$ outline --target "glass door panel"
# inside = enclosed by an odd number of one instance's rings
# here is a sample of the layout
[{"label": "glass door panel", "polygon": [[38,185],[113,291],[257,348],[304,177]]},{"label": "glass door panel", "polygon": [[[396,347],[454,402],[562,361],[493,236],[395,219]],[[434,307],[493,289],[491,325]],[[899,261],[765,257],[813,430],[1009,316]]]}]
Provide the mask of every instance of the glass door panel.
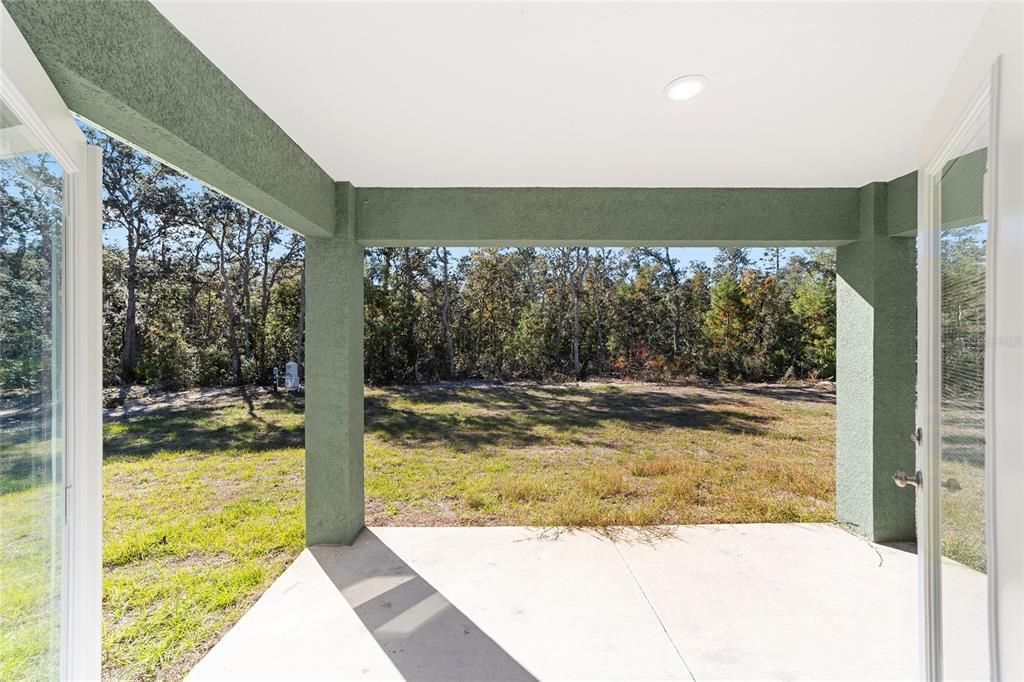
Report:
[{"label": "glass door panel", "polygon": [[0,99],[0,679],[56,679],[60,674],[64,513],[64,424],[63,261],[65,208],[64,169],[5,103]]},{"label": "glass door panel", "polygon": [[985,177],[988,139],[987,112],[977,118],[978,123],[943,168],[939,183],[941,222],[939,234],[940,338],[941,372],[939,392],[939,543],[941,550],[942,667],[944,679],[989,679],[986,542],[986,326],[988,225],[984,210]]}]

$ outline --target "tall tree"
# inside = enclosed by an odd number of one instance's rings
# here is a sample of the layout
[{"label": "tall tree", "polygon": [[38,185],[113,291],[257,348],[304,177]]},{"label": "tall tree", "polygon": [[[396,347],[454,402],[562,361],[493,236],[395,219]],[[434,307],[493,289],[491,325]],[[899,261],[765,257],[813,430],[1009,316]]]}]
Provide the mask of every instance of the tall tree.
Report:
[{"label": "tall tree", "polygon": [[726,379],[734,379],[742,376],[745,356],[748,350],[748,337],[745,331],[750,319],[750,314],[739,283],[731,274],[726,273],[720,277],[711,289],[710,308],[706,315],[705,328],[712,345],[712,360],[719,378]]},{"label": "tall tree", "polygon": [[443,291],[441,317],[447,355],[447,378],[450,380],[455,378],[455,357],[453,337],[450,318],[451,298],[451,277],[449,263],[450,253],[448,247],[441,247],[436,251],[441,265]]},{"label": "tall tree", "polygon": [[752,261],[748,249],[735,247],[725,247],[718,249],[713,262],[713,275],[716,280],[728,276],[738,281],[744,271],[752,267]]},{"label": "tall tree", "polygon": [[54,309],[51,294],[52,278],[61,259],[59,234],[63,223],[63,185],[61,175],[46,155],[14,156],[0,162],[0,388],[49,391],[47,359],[53,339],[51,334]]},{"label": "tall tree", "polygon": [[681,345],[682,321],[682,293],[681,289],[683,281],[684,271],[679,265],[677,259],[673,258],[668,247],[664,247],[660,249],[648,248],[639,249],[641,256],[657,264],[664,274],[666,281],[666,286],[671,303],[673,315],[672,358],[679,356]]},{"label": "tall tree", "polygon": [[299,313],[297,323],[298,328],[295,341],[295,361],[302,376],[304,376],[304,348],[305,326],[306,300],[306,271],[304,261],[301,267],[300,282]]},{"label": "tall tree", "polygon": [[569,265],[567,273],[571,288],[573,300],[572,335],[571,349],[573,374],[579,381],[582,377],[582,366],[580,358],[581,329],[580,320],[581,301],[583,296],[583,284],[590,261],[590,249],[585,247],[574,247],[565,250],[565,256]]},{"label": "tall tree", "polygon": [[762,257],[762,261],[765,265],[765,269],[779,279],[781,274],[784,257],[784,248],[780,247],[770,247],[764,249],[764,253]]},{"label": "tall tree", "polygon": [[176,212],[171,207],[180,203],[184,194],[183,179],[179,174],[142,153],[110,137],[100,137],[93,133],[92,142],[101,142],[103,149],[103,207],[104,229],[122,231],[125,242],[125,307],[121,361],[122,381],[129,383],[136,379],[136,370],[139,360],[138,298],[142,277],[140,266],[140,255],[145,254],[160,241],[170,238],[166,216]]}]

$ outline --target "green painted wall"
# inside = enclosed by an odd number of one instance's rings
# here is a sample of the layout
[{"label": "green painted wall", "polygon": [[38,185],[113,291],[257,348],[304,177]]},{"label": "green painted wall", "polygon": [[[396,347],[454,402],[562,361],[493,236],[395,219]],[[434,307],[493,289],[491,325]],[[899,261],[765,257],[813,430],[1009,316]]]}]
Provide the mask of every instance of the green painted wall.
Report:
[{"label": "green painted wall", "polygon": [[[860,239],[837,249],[837,353],[836,508],[838,520],[876,542],[915,538],[915,489],[896,487],[890,478],[896,470],[914,471],[915,452],[911,437],[915,427],[916,373],[916,247],[914,239],[889,236],[888,219],[890,215],[886,183],[875,183],[860,189]],[[897,204],[892,214],[906,220],[906,205]]]},{"label": "green painted wall", "polygon": [[363,245],[391,246],[490,245],[587,245],[594,246],[663,245],[834,246],[854,240],[858,235],[858,191],[854,189],[685,188],[677,189],[623,188],[357,188],[356,236]]},{"label": "green painted wall", "polygon": [[6,7],[70,109],[91,122],[308,237],[333,234],[335,183],[314,161],[212,63],[168,22],[149,2],[122,0],[3,0]]},{"label": "green painted wall", "polygon": [[917,231],[917,188],[918,176],[916,171],[887,182],[886,220],[887,234],[891,237],[916,237]]},{"label": "green painted wall", "polygon": [[305,415],[306,475],[306,545],[352,543],[364,524],[363,458],[363,248],[354,239],[353,190],[349,184],[341,184],[338,189],[338,228],[335,236],[306,239],[307,306],[305,374],[306,378]]}]

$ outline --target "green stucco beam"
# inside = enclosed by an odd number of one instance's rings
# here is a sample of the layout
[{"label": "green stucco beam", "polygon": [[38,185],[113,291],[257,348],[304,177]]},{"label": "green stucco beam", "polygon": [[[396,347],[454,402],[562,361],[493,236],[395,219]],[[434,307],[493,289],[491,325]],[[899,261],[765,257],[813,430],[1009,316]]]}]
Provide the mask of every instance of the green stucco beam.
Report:
[{"label": "green stucco beam", "polygon": [[683,246],[837,246],[858,239],[858,189],[845,188],[772,189],[764,188],[360,188],[356,190],[356,239],[365,246],[473,246],[568,245],[613,246],[652,245]]},{"label": "green stucco beam", "polygon": [[258,211],[307,236],[325,236],[334,233],[336,184],[300,147],[148,2],[123,0],[3,0],[10,14],[70,109],[92,123]]}]

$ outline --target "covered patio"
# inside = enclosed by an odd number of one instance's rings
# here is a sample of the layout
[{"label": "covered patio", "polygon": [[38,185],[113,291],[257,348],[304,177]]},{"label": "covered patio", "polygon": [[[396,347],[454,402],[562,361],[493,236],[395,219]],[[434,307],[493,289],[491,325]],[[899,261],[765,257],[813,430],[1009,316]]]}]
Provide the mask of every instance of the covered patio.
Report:
[{"label": "covered patio", "polygon": [[[836,247],[837,315],[836,519],[872,541],[914,540],[914,491],[893,486],[892,472],[913,470],[915,417],[917,176],[910,137],[928,117],[923,95],[900,90],[907,81],[936,99],[969,34],[960,25],[981,19],[979,8],[957,4],[923,22],[913,6],[812,6],[756,14],[757,22],[736,22],[735,8],[668,4],[633,11],[628,5],[590,15],[592,34],[575,30],[579,16],[566,7],[448,7],[423,14],[386,6],[323,4],[292,13],[287,4],[260,3],[239,14],[228,4],[92,2],[86,3],[9,0],[6,5],[71,111],[306,236],[306,544],[351,544],[363,527],[363,248],[369,246],[719,246]],[[318,32],[329,26],[349,26],[348,18],[372,26],[395,21],[392,43],[417,51],[447,77],[433,98],[403,69],[409,58],[352,34],[353,48],[402,86],[388,91],[345,70],[344,81],[376,102],[367,108],[343,88],[318,87],[322,66],[304,49],[311,30],[334,62],[345,48]],[[800,70],[775,48],[773,35],[788,32],[795,21],[838,42],[802,45],[804,63],[819,63],[832,80],[875,89],[885,106],[866,106],[857,94],[820,98],[814,88],[790,90],[791,102],[761,97],[760,80],[731,46],[743,44],[785,79]],[[487,34],[503,48],[479,51],[495,73],[513,74],[538,49],[567,82],[580,73],[583,81],[564,93],[520,83],[515,108],[473,98],[495,84],[459,59]],[[649,59],[705,62],[737,81],[716,98],[672,103],[661,89],[679,66],[649,66]],[[623,97],[604,118],[580,109],[577,99],[606,86],[604,73],[612,73]],[[379,111],[405,111],[400,91],[427,97],[418,130],[384,124]],[[624,136],[623,117],[633,117],[643,127],[599,164],[593,144],[605,134]],[[870,32],[899,59],[882,49],[850,61],[851,22]],[[735,123],[722,126],[720,117],[760,110],[749,143],[737,143]],[[368,134],[390,145],[402,139],[411,156],[383,157],[365,143]],[[596,36],[627,40],[636,49],[595,53]],[[250,35],[277,36],[282,62],[266,63],[267,50]],[[444,49],[421,43],[423,21],[445,35]],[[361,116],[361,130],[327,132],[337,117]],[[594,59],[582,72],[555,35]],[[808,136],[789,114],[795,110],[823,128]],[[559,110],[591,120],[586,131],[565,125]],[[981,196],[960,202],[960,210],[977,213]],[[921,36],[920,51],[906,50],[909,31]],[[301,93],[324,98],[321,108],[304,105]],[[638,94],[635,80],[651,81],[652,93]],[[932,30],[949,37],[944,43],[923,40]],[[559,146],[533,142],[557,133]],[[691,27],[682,43],[672,26]],[[652,35],[676,47],[652,48]],[[713,37],[743,30],[725,42]]]},{"label": "covered patio", "polygon": [[[314,547],[306,550],[191,672],[188,680],[333,679],[360,680],[874,680],[919,678],[917,656],[900,654],[917,647],[918,604],[912,586],[917,570],[917,556],[906,549],[871,543],[836,526],[824,524],[748,524],[622,530],[615,541],[593,532],[514,527],[468,528],[369,528],[349,547]],[[985,576],[958,565],[948,575],[965,598],[957,604],[975,609],[955,614],[962,637],[949,643],[965,671],[977,670],[977,645],[968,638],[984,629]]]},{"label": "covered patio", "polygon": [[[920,147],[932,154],[982,69],[972,62],[969,78],[956,70],[980,26],[994,35],[1020,11],[973,2],[922,7],[914,3],[593,5],[585,20],[568,5],[457,4],[435,7],[334,3],[211,3],[3,0],[66,105],[73,113],[306,236],[305,551],[191,672],[190,680],[318,679],[511,680],[907,679],[923,675],[921,629],[914,487],[894,486],[894,471],[916,471],[917,395]],[[836,525],[764,524],[625,529],[614,541],[597,532],[525,528],[365,528],[363,437],[363,248],[370,246],[587,246],[835,247],[837,292]],[[945,638],[946,677],[984,668],[990,587],[985,575],[952,563],[941,568],[945,587],[958,593],[943,615],[963,636]],[[707,98],[668,103],[662,91],[670,79],[708,72]],[[984,221],[981,183],[965,192],[941,219],[959,225]],[[997,408],[1009,434],[1020,404],[1004,400]],[[1014,520],[1000,528],[1002,546],[1020,546]],[[99,601],[98,574],[79,590]],[[1011,605],[998,616],[1016,624],[1020,611]],[[1005,501],[1019,488],[1008,467]],[[938,106],[953,81],[956,104]],[[1020,361],[1001,359],[1007,378]],[[97,650],[81,665],[100,669]],[[97,646],[100,624],[88,622]],[[1020,452],[1008,435],[1005,452]]]}]

